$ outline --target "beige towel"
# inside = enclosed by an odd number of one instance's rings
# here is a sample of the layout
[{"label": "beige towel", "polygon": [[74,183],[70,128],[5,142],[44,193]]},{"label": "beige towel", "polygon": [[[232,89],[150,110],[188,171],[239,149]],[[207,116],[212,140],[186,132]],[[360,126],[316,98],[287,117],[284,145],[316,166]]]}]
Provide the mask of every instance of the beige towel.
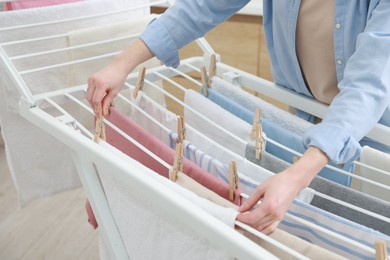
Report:
[{"label": "beige towel", "polygon": [[[360,161],[366,164],[388,172],[390,173],[390,154],[385,153],[372,148],[368,146],[364,146]],[[365,193],[376,197],[384,200],[390,202],[390,191],[369,183],[365,182],[361,182],[361,191]],[[361,176],[383,184],[389,186],[390,186],[390,176],[387,176],[374,170],[369,169],[365,167],[359,167],[359,171]]]}]

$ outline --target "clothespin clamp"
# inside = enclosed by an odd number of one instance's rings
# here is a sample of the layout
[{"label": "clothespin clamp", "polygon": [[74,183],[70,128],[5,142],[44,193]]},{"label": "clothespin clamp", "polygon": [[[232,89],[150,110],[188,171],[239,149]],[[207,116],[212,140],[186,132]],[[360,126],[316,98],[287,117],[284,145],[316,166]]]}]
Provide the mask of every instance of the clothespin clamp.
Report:
[{"label": "clothespin clamp", "polygon": [[178,141],[176,142],[181,143],[183,143],[184,139],[185,141],[186,135],[186,131],[184,118],[180,116],[178,116],[177,126],[178,128]]},{"label": "clothespin clamp", "polygon": [[169,174],[169,179],[175,182],[177,180],[178,172],[183,172],[183,167],[184,167],[183,163],[184,153],[184,148],[182,143],[177,143],[175,153],[173,167],[170,169]]},{"label": "clothespin clamp", "polygon": [[252,138],[254,135],[255,141],[255,150],[256,154],[255,155],[257,160],[261,159],[261,155],[262,153],[265,149],[266,142],[263,136],[261,120],[261,113],[260,109],[256,108],[253,121],[253,124],[251,136]]},{"label": "clothespin clamp", "polygon": [[256,108],[253,119],[253,123],[252,127],[251,138],[254,139],[256,138],[256,129],[257,125],[261,125],[261,112],[259,108]]},{"label": "clothespin clamp", "polygon": [[216,55],[214,52],[210,57],[209,70],[208,83],[208,87],[211,87],[212,79],[212,77],[216,75],[217,71],[216,60]]},{"label": "clothespin clamp", "polygon": [[209,69],[209,73],[207,73],[207,71],[205,67],[203,66],[201,66],[201,78],[203,86],[204,92],[204,96],[208,96],[208,89],[211,88],[212,78],[212,77],[216,75],[217,70],[216,61],[216,56],[215,54],[211,54],[210,58]]},{"label": "clothespin clamp", "polygon": [[229,164],[229,199],[232,201],[236,200],[235,199],[235,192],[239,187],[239,182],[237,168],[236,163],[233,159]]},{"label": "clothespin clamp", "polygon": [[388,258],[387,250],[386,247],[386,243],[384,241],[378,240],[375,244],[376,260],[387,260]]},{"label": "clothespin clamp", "polygon": [[105,126],[103,122],[103,116],[101,116],[97,118],[95,124],[95,129],[94,142],[98,143],[99,139],[101,139],[105,141],[106,139]]},{"label": "clothespin clamp", "polygon": [[139,72],[135,87],[135,88],[133,92],[133,96],[134,100],[138,95],[138,92],[143,90],[145,76],[146,68],[144,67],[142,67]]},{"label": "clothespin clamp", "polygon": [[209,85],[209,79],[206,68],[203,66],[201,66],[201,78],[203,86],[203,92],[204,96],[208,97],[208,90],[210,86]]}]

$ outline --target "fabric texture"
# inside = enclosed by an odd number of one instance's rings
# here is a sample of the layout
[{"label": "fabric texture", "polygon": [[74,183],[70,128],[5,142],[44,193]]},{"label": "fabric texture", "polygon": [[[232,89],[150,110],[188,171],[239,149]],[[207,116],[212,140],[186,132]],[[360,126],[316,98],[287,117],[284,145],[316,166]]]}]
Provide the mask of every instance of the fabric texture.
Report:
[{"label": "fabric texture", "polygon": [[262,118],[266,119],[271,122],[275,123],[275,124],[300,136],[303,136],[307,129],[312,126],[312,124],[303,119],[293,115],[292,114],[277,107],[272,104],[265,101],[260,98],[253,95],[247,92],[242,90],[241,87],[232,84],[216,76],[212,78],[212,89],[231,100],[239,104],[250,111],[255,111],[256,107],[260,109]]},{"label": "fabric texture", "polygon": [[[310,222],[320,226],[327,230],[335,232],[373,248],[376,240],[381,239],[388,241],[389,237],[381,233],[332,214],[297,200],[291,205],[289,212],[292,216],[296,216]],[[293,218],[286,215],[280,226],[281,229],[329,250],[350,259],[367,258],[372,258],[374,255],[366,251],[332,236],[323,231],[312,228],[297,221]],[[205,136],[191,128],[191,123],[186,119],[187,127],[186,134],[188,140],[197,145],[197,149],[204,150],[199,146],[207,146],[206,152],[215,158],[219,157],[224,153],[228,154],[222,146],[217,146],[214,141],[214,148],[208,150],[212,141],[205,142]],[[147,113],[151,112],[156,120],[163,122],[168,121],[168,125],[172,127],[171,131],[175,131],[177,124],[173,122],[176,117],[167,115],[166,109],[162,108],[158,109],[158,104],[145,97],[136,101],[142,103]],[[157,131],[157,127],[153,127],[153,124],[149,122],[148,126],[153,132]],[[255,189],[257,185],[248,183],[247,188]],[[261,169],[258,165],[256,169]],[[242,169],[238,166],[239,171]],[[161,133],[156,134],[161,136]],[[256,172],[261,170],[254,170]],[[211,151],[213,154],[208,153]]]},{"label": "fabric texture", "polygon": [[[347,188],[343,186],[320,177],[316,177],[309,186],[310,187],[319,192],[361,208],[376,213],[385,217],[390,218],[390,203],[355,190]],[[311,203],[312,205],[337,215],[368,227],[390,236],[390,225],[386,222],[349,208],[348,208],[315,195]]]},{"label": "fabric texture", "polygon": [[[207,98],[193,91],[186,91],[186,102],[192,107],[204,112],[210,109],[218,109],[219,113],[218,114],[210,113],[203,113],[213,120],[219,120],[220,115],[224,114],[223,109],[228,111],[237,117],[247,122],[249,128],[253,121],[253,112],[245,108],[222,95],[210,88]],[[305,151],[301,137],[289,131],[266,119],[262,119],[262,128],[269,138],[278,142],[300,153]],[[287,162],[292,163],[296,155],[288,151],[269,142],[267,142],[266,149],[267,152]],[[323,168],[318,175],[344,185],[350,187],[351,179],[349,176],[338,173],[327,168]],[[235,125],[231,124],[224,126],[225,129],[229,129],[240,136],[236,129],[240,129],[240,125],[237,121]],[[349,172],[353,171],[353,164],[347,164],[342,168]],[[209,102],[208,99],[216,103]],[[236,117],[228,117],[232,119]]]},{"label": "fabric texture", "polygon": [[270,155],[267,151],[263,152],[263,153],[260,159],[257,159],[255,155],[255,146],[248,144],[246,148],[245,157],[248,160],[270,171],[274,173],[279,173],[284,170],[288,168],[291,164],[288,163],[271,154]]},{"label": "fabric texture", "polygon": [[[147,149],[154,154],[170,165],[173,165],[175,151],[164,144],[159,140],[145,131],[119,111],[112,107],[110,114],[107,117],[108,120],[136,141],[141,144]],[[107,142],[146,166],[156,172],[167,178],[169,175],[169,169],[135,145],[109,126],[106,124],[106,130]],[[228,185],[209,174],[206,173],[196,165],[185,158],[183,162],[184,168],[184,173],[191,177],[199,183],[223,197],[228,199],[229,193],[229,189]],[[236,190],[236,198],[234,202],[238,205],[240,205],[240,201],[239,190]]]},{"label": "fabric texture", "polygon": [[[390,154],[385,153],[372,148],[364,145],[362,155],[360,159],[361,162],[385,171],[390,174]],[[363,181],[361,184],[361,191],[368,194],[386,201],[390,203],[390,191],[369,183]],[[390,177],[389,175],[385,175],[374,170],[361,166],[360,166],[358,171],[361,176],[372,180],[381,183],[390,187]]]},{"label": "fabric texture", "polygon": [[[227,165],[223,165],[222,163],[206,154],[189,142],[185,140],[185,156],[190,160],[206,171],[227,182]],[[287,233],[281,230],[270,235],[273,238],[282,243],[288,243],[291,247],[307,256],[314,255],[322,255],[328,259],[337,259],[342,257],[336,255]],[[169,132],[169,141],[167,137],[169,129],[164,129],[138,110],[134,109],[130,117],[142,126],[145,130],[150,132],[156,137],[169,143],[170,147],[174,149],[177,139],[177,134],[173,132]],[[141,104],[147,110],[151,111],[151,116],[164,126],[169,126],[173,129],[177,124],[175,120],[177,117],[148,98],[141,93],[140,93],[136,100],[133,100],[134,103]],[[284,259],[288,259],[291,257],[283,251],[276,248],[267,242],[261,240],[245,232],[243,234],[250,238],[260,245],[268,250],[275,255]],[[249,194],[257,187],[252,180],[239,173],[240,189],[248,194]],[[219,205],[227,206],[226,203],[223,203],[215,201]],[[234,207],[234,204],[227,202],[230,207]],[[191,190],[193,188],[187,187]],[[180,184],[177,180],[176,183]]]},{"label": "fabric texture", "polygon": [[[18,192],[19,200],[19,206],[23,207],[33,200],[80,187],[80,181],[72,161],[69,149],[59,141],[23,118],[18,113],[19,108],[18,104],[21,95],[16,84],[4,63],[0,63],[0,70],[4,72],[0,78],[1,89],[0,94],[0,123],[6,151],[7,161],[11,175]],[[2,28],[27,24],[45,22],[116,10],[147,2],[143,0],[138,0],[129,2],[123,1],[113,1],[94,0],[74,3],[0,13],[0,27]],[[68,21],[64,23],[46,24],[38,26],[3,31],[0,35],[0,43],[52,35],[65,34],[69,31],[126,19],[131,15],[138,17],[148,14],[150,10],[146,7],[118,14],[114,17],[98,17],[91,19]],[[65,67],[23,75],[23,80],[34,95],[67,87],[67,71]],[[39,41],[7,46],[3,48],[9,57],[67,47],[66,37],[43,41]],[[39,56],[18,60],[14,62],[16,69],[22,71],[68,61],[68,57],[66,52]],[[74,107],[62,106],[71,114],[78,114]],[[56,152],[52,153],[54,147]]]},{"label": "fabric texture", "polygon": [[[98,169],[99,173],[110,207],[129,256],[132,259],[228,259],[229,255],[222,249],[215,247],[213,243],[205,238],[199,237],[194,229],[183,222],[179,216],[172,217],[164,206],[157,203],[150,196],[142,195],[135,189],[129,188],[116,174]],[[117,150],[106,143],[101,141],[99,144],[108,149],[125,161],[129,163],[129,167],[140,170],[145,173],[145,178],[149,178],[174,191],[194,205],[194,210],[202,209],[222,221],[228,226],[234,228],[234,221],[238,213],[236,210],[219,206],[207,200],[200,197],[152,171],[136,161],[121,153]]]}]

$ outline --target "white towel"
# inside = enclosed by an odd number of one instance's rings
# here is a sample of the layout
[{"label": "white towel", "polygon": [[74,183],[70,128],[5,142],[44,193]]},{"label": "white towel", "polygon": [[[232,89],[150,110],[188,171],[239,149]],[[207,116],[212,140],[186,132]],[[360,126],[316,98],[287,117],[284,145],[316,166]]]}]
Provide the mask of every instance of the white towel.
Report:
[{"label": "white towel", "polygon": [[[74,46],[101,41],[113,39],[118,37],[122,37],[135,34],[140,34],[151,21],[158,16],[154,14],[142,17],[132,17],[125,21],[117,22],[89,28],[68,32],[68,46]],[[69,53],[70,60],[74,60],[87,58],[120,51],[124,50],[139,37],[137,36],[133,38],[129,38],[118,41],[101,44],[90,47],[72,50]],[[88,77],[108,64],[112,61],[112,57],[95,60],[85,63],[72,65],[69,69],[69,82],[70,86],[74,86],[86,83]],[[143,91],[156,100],[159,104],[164,104],[164,96],[161,92],[156,90],[152,87],[146,85]],[[160,62],[155,58],[154,58],[138,66],[134,71],[138,71],[140,67],[152,68],[153,67],[160,66]]]},{"label": "white towel", "polygon": [[[204,238],[200,238],[193,229],[182,222],[179,216],[175,217],[171,217],[167,212],[163,205],[158,205],[152,199],[148,197],[146,192],[142,194],[129,188],[124,182],[117,178],[117,175],[110,172],[104,172],[99,169],[99,174],[112,212],[117,225],[120,232],[130,259],[228,259],[229,255],[222,249],[215,247],[212,242]],[[153,178],[165,186],[178,193],[178,195],[185,198],[222,221],[231,228],[234,228],[234,222],[238,213],[235,209],[227,208],[217,205],[205,199],[199,197],[191,191],[185,189],[152,171],[141,164],[125,155],[105,142],[99,142],[100,145],[116,154],[131,165],[131,168],[136,168],[144,172],[146,178]]]},{"label": "white towel", "polygon": [[221,94],[225,96],[251,111],[255,111],[256,108],[259,108],[262,112],[262,117],[266,118],[282,127],[302,136],[306,131],[312,124],[279,108],[265,101],[258,97],[254,96],[238,87],[233,85],[222,79],[218,77],[213,77],[212,84],[212,88]]},{"label": "white towel", "polygon": [[215,123],[241,139],[243,142],[231,137],[230,135],[218,129],[212,124],[208,122],[203,118],[196,114],[186,107],[184,110],[185,119],[192,126],[209,137],[209,132],[219,131],[219,135],[213,135],[213,139],[218,143],[223,144],[228,149],[241,156],[245,156],[246,145],[249,143],[254,144],[254,142],[251,138],[252,126],[247,123],[243,124],[241,119],[235,116],[230,116],[229,121],[223,116],[226,115],[226,111],[194,90],[189,89],[185,91],[185,104],[198,112]]},{"label": "white towel", "polygon": [[[4,72],[1,77],[0,104],[0,123],[7,156],[7,160],[12,177],[19,194],[19,206],[23,207],[33,200],[51,195],[60,192],[80,187],[80,183],[67,147],[44,131],[27,121],[17,114],[20,95],[16,84],[8,73],[5,65],[0,61],[0,70]],[[148,0],[121,1],[91,0],[71,4],[32,9],[28,9],[9,12],[0,12],[0,27],[14,26],[37,22],[43,22],[106,12],[125,8],[130,6],[148,3]],[[0,42],[5,42],[50,35],[65,34],[70,30],[74,30],[120,20],[127,19],[132,12],[136,16],[147,15],[150,9],[145,7],[140,9],[119,14],[66,22],[18,29],[9,31],[3,31],[0,35]],[[42,93],[67,87],[67,67],[64,68],[24,75],[23,79],[33,94]],[[26,53],[66,47],[66,37],[61,37],[57,39],[24,44],[5,46],[4,50],[10,56],[20,55]],[[26,59],[14,62],[19,71],[38,66],[43,66],[68,61],[67,52],[58,54]]]},{"label": "white towel", "polygon": [[[141,33],[151,21],[158,16],[154,14],[141,17],[132,17],[124,21],[117,22],[68,32],[67,35],[68,47],[74,47],[80,45],[109,40],[117,38]],[[132,38],[127,38],[119,41],[109,42],[88,47],[79,48],[69,51],[69,60],[74,61],[122,51],[132,44],[139,36]],[[68,76],[69,87],[86,84],[88,77],[101,69],[110,63],[113,57],[105,57],[78,64],[69,65]],[[165,104],[164,94],[152,87],[145,85],[143,90],[161,104]],[[90,119],[90,114],[83,109],[80,109],[80,119],[84,125],[89,129],[93,129],[93,123]],[[122,102],[117,97],[114,101],[116,107],[120,108],[124,114],[129,115],[131,111],[127,103]],[[133,70],[138,71],[140,67],[152,68],[160,65],[160,62],[155,58],[143,63]],[[122,89],[121,94],[128,95],[128,91]],[[156,82],[162,88],[162,81]]]},{"label": "white towel", "polygon": [[[372,148],[368,146],[364,146],[360,160],[361,162],[373,167],[386,171],[390,174],[390,154],[385,153]],[[361,184],[361,191],[365,193],[384,200],[390,202],[390,191],[369,183],[362,181]],[[379,173],[376,171],[359,165],[359,171],[358,171],[361,176],[383,184],[389,186],[390,186],[390,176]]]}]

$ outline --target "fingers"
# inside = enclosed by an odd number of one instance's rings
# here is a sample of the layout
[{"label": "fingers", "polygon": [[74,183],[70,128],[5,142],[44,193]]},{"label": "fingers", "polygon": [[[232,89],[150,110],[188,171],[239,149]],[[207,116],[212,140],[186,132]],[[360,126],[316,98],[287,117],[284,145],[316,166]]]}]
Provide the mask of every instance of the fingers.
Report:
[{"label": "fingers", "polygon": [[274,222],[270,225],[261,231],[263,233],[267,235],[268,235],[274,232],[279,224],[280,223],[280,219],[279,221]]},{"label": "fingers", "polygon": [[253,207],[263,196],[264,194],[264,190],[261,185],[259,187],[255,189],[248,199],[240,206],[238,210],[239,212],[243,212],[247,211]]},{"label": "fingers", "polygon": [[115,93],[111,90],[106,94],[101,103],[102,105],[103,111],[103,115],[105,116],[109,114],[110,109],[111,105],[113,102],[113,100],[117,94]]},{"label": "fingers", "polygon": [[[94,110],[95,114],[98,118],[102,116],[102,112],[106,115],[108,114],[108,110],[113,99],[115,95],[112,94],[110,90],[110,86],[108,84],[99,82],[94,76],[91,76],[88,80],[88,87],[86,97],[89,103]],[[102,105],[105,110],[103,112],[102,107]],[[104,99],[104,104],[103,102]]]}]

